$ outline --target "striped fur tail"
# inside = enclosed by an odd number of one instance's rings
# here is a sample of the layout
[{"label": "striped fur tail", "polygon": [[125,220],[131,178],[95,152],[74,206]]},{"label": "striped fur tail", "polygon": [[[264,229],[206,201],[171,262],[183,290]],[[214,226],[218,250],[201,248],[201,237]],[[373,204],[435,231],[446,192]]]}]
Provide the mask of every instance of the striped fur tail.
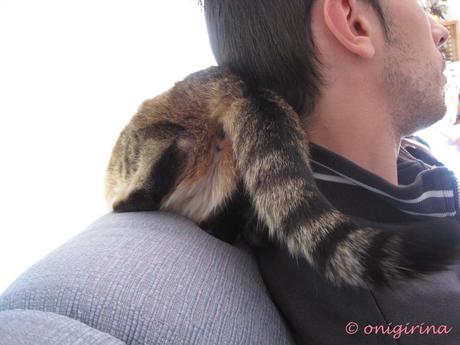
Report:
[{"label": "striped fur tail", "polygon": [[250,90],[222,116],[225,130],[233,141],[233,148],[239,170],[258,216],[269,228],[270,236],[286,245],[292,255],[303,257],[330,281],[337,285],[349,285],[363,287],[370,285],[376,287],[390,285],[433,272],[444,270],[457,259],[459,253],[460,231],[458,224],[452,221],[437,221],[420,223],[407,226],[376,227],[362,222],[355,222],[331,206],[316,187],[309,164],[308,144],[298,116],[291,107],[275,94],[267,90]]}]

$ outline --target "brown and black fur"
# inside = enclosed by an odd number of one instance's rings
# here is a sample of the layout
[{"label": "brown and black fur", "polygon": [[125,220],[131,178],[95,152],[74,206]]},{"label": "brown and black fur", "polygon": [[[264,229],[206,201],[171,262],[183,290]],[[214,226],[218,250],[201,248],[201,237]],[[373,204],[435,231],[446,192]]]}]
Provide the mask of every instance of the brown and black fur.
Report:
[{"label": "brown and black fur", "polygon": [[356,223],[330,205],[316,187],[309,164],[308,140],[299,116],[286,102],[271,91],[248,86],[239,78],[223,67],[212,67],[191,75],[168,91],[144,103],[120,136],[113,150],[106,178],[106,193],[108,201],[116,212],[158,210],[167,210],[186,216],[216,236],[226,239],[235,238],[231,233],[220,233],[222,216],[235,211],[234,223],[262,224],[268,236],[282,243],[293,256],[301,256],[335,285],[347,284],[355,286],[383,286],[444,269],[457,258],[460,233],[457,222],[449,221],[424,222],[405,226],[392,226],[386,229]]}]

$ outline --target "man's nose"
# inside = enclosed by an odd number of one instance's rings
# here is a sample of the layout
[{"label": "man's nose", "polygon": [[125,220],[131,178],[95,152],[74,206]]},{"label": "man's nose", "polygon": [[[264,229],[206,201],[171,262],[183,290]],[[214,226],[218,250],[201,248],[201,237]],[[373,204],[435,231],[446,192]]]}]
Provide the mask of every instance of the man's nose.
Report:
[{"label": "man's nose", "polygon": [[442,25],[432,20],[432,33],[434,42],[439,49],[441,47],[448,41],[449,37],[449,32],[447,28],[446,28]]}]

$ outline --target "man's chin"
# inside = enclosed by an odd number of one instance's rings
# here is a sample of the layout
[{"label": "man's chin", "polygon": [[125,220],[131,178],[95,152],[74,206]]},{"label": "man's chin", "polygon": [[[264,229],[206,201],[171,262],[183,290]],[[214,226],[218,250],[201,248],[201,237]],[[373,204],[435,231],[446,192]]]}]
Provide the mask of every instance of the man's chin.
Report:
[{"label": "man's chin", "polygon": [[412,117],[404,124],[402,124],[402,129],[401,133],[404,135],[409,135],[432,126],[433,125],[443,119],[447,111],[447,108],[444,102],[439,103],[437,107],[431,107],[431,109],[421,109],[417,111],[417,115]]},{"label": "man's chin", "polygon": [[410,131],[412,132],[407,134],[410,134],[428,128],[432,126],[444,118],[446,111],[446,109],[444,105],[444,109],[442,112],[438,112],[437,115],[431,117],[427,117],[425,118],[414,126],[414,130]]}]

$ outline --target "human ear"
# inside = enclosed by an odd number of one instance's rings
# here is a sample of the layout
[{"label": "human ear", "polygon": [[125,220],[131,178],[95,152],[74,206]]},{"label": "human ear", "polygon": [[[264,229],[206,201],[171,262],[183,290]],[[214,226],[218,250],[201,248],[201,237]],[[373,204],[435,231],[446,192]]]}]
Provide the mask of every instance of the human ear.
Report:
[{"label": "human ear", "polygon": [[369,14],[369,6],[358,0],[324,0],[323,15],[327,27],[331,33],[343,47],[352,53],[360,56],[364,58],[372,58],[375,54],[375,47],[370,37],[371,25],[368,18]]}]

